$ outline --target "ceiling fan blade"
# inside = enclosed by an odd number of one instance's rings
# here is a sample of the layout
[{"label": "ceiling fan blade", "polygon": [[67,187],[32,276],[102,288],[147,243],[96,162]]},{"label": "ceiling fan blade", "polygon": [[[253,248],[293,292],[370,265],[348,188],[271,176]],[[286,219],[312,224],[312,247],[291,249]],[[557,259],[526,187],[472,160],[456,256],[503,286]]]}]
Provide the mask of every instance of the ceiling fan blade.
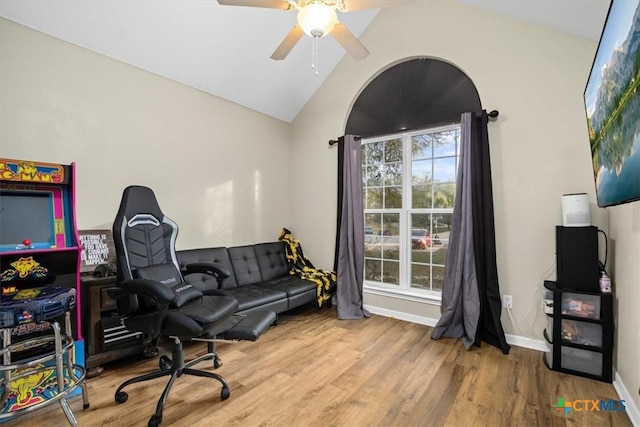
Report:
[{"label": "ceiling fan blade", "polygon": [[344,0],[345,9],[348,11],[358,11],[367,9],[391,7],[396,6],[400,6],[413,3],[416,1],[414,0]]},{"label": "ceiling fan blade", "polygon": [[242,6],[257,7],[278,9],[285,10],[290,10],[292,7],[288,1],[284,0],[218,0],[219,5]]},{"label": "ceiling fan blade", "polygon": [[369,52],[363,44],[345,27],[342,23],[338,22],[330,33],[354,59],[359,60],[366,58],[369,54]]},{"label": "ceiling fan blade", "polygon": [[276,49],[271,56],[271,59],[277,60],[281,60],[285,58],[290,52],[303,35],[304,33],[300,26],[296,25],[287,35],[281,43]]}]

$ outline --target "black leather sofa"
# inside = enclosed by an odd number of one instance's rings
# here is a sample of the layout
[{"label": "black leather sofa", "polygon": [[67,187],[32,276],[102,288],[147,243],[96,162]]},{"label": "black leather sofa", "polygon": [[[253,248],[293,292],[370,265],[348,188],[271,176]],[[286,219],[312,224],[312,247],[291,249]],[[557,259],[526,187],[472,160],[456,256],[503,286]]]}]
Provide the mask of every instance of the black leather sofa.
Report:
[{"label": "black leather sofa", "polygon": [[236,313],[241,314],[266,310],[281,313],[316,300],[317,296],[316,284],[289,273],[285,252],[285,242],[278,241],[241,246],[205,248],[176,251],[178,262],[187,280],[204,293],[209,289],[222,289],[232,294],[237,299],[239,304]]}]

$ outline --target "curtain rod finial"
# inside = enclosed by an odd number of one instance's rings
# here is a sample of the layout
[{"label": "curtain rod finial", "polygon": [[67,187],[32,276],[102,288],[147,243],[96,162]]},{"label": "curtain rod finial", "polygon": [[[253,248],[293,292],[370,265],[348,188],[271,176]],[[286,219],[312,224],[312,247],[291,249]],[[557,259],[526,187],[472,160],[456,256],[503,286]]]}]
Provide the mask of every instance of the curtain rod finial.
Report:
[{"label": "curtain rod finial", "polygon": [[499,115],[499,111],[497,110],[493,110],[487,113],[488,117],[494,119],[498,117]]}]

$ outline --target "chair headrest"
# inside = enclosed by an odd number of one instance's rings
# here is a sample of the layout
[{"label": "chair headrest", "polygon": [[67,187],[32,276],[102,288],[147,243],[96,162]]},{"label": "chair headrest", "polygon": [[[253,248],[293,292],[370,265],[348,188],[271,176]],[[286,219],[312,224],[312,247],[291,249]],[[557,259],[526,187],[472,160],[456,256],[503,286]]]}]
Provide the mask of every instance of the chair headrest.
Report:
[{"label": "chair headrest", "polygon": [[160,208],[154,193],[151,189],[147,187],[134,185],[135,186],[129,186],[124,190],[117,216],[120,218],[124,217],[131,218],[140,213],[149,214],[155,217],[156,219],[161,220],[164,216]]}]

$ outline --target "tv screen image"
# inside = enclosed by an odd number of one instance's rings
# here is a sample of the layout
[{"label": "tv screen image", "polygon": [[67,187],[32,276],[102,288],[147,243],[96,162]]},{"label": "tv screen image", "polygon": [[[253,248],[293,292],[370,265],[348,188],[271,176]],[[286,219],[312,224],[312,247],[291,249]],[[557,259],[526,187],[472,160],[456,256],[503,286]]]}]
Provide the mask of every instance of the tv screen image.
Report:
[{"label": "tv screen image", "polygon": [[584,94],[598,206],[603,207],[629,202],[640,199],[640,13],[640,0],[612,0]]}]

